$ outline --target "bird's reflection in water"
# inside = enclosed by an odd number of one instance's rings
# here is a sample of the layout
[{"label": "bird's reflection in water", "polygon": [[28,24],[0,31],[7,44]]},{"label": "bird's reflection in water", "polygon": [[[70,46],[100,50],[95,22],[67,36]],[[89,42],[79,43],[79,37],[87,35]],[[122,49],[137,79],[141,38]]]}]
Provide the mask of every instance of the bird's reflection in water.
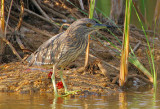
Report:
[{"label": "bird's reflection in water", "polygon": [[62,107],[62,104],[67,104],[65,102],[67,101],[67,97],[54,97],[53,102],[51,105],[52,109],[58,109],[59,106],[59,108]]}]

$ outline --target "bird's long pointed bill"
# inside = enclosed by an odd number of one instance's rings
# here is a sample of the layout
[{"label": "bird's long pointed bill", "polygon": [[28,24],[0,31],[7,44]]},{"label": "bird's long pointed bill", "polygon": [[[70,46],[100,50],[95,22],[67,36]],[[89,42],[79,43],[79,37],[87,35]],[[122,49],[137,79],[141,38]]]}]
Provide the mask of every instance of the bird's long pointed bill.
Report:
[{"label": "bird's long pointed bill", "polygon": [[100,24],[98,23],[94,25],[94,28],[98,29],[107,28],[111,28],[111,26],[103,24]]}]

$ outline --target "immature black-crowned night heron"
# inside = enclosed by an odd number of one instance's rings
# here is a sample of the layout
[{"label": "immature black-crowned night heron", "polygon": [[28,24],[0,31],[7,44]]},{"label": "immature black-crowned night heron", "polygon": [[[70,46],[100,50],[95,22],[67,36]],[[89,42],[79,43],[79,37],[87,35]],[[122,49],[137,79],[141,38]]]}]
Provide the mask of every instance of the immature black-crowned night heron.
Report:
[{"label": "immature black-crowned night heron", "polygon": [[64,68],[65,67],[71,62],[75,60],[85,49],[88,43],[88,34],[89,34],[99,29],[106,28],[107,26],[103,24],[99,24],[97,23],[93,20],[86,18],[82,18],[84,19],[80,19],[71,24],[67,30],[54,36],[42,44],[27,60],[29,63],[29,65],[33,65],[32,64],[36,65],[53,64],[53,73],[51,77],[55,94],[58,95],[55,80],[55,71],[57,67],[61,67],[60,76],[65,89],[65,93],[67,94],[71,93],[67,91],[67,88],[63,78],[62,72]]}]

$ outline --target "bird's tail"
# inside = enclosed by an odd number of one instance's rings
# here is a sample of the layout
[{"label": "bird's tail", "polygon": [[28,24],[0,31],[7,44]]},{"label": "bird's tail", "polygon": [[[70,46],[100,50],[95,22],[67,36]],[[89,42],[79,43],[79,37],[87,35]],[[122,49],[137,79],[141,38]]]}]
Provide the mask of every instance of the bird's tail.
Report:
[{"label": "bird's tail", "polygon": [[29,64],[28,63],[29,66],[33,65],[33,64],[35,60],[35,56],[33,52],[26,60]]}]

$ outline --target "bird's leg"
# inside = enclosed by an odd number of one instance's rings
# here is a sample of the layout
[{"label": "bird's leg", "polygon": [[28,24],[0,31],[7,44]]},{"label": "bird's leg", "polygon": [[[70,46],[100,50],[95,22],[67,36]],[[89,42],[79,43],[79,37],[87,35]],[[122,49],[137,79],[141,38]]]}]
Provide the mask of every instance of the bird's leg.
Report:
[{"label": "bird's leg", "polygon": [[60,73],[60,77],[62,81],[65,91],[66,94],[68,92],[67,87],[63,78],[63,68],[61,68]]},{"label": "bird's leg", "polygon": [[57,87],[56,86],[55,79],[55,75],[56,65],[53,65],[53,73],[51,77],[52,82],[54,90],[55,96],[58,96]]},{"label": "bird's leg", "polygon": [[69,91],[68,92],[67,87],[63,78],[63,68],[61,68],[60,72],[60,76],[65,90],[65,94],[62,96],[66,96],[72,94],[77,94],[77,92],[81,91],[79,90],[73,91]]}]

